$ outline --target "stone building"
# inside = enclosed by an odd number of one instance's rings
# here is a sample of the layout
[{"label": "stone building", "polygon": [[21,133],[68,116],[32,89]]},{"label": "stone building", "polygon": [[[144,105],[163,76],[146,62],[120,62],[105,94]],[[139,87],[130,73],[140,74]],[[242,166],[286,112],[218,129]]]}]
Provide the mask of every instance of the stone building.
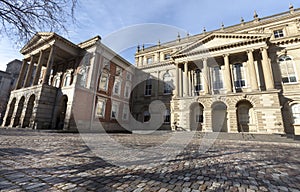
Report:
[{"label": "stone building", "polygon": [[7,64],[7,66],[6,71],[0,71],[0,91],[1,89],[0,96],[0,125],[2,122],[3,118],[5,114],[7,104],[11,90],[13,90],[15,86],[16,82],[18,78],[21,67],[22,62],[19,60],[15,59]]},{"label": "stone building", "polygon": [[[123,131],[115,119],[123,113],[128,113],[128,100],[122,98],[127,98],[131,88],[130,85],[132,70],[126,69],[131,65],[107,47],[102,44],[99,35],[93,38],[76,45],[68,40],[54,33],[38,33],[22,48],[21,52],[24,56],[23,62],[19,77],[15,89],[11,93],[3,124],[3,126],[14,127],[31,127],[37,129],[54,129],[75,130],[77,126],[87,129],[92,129],[94,122],[101,121],[104,128],[110,131]],[[124,121],[128,120],[124,117]]]},{"label": "stone building", "polygon": [[[173,41],[145,48],[138,47],[135,57],[137,68],[149,74],[142,90],[138,91],[133,112],[140,121],[148,122],[151,112],[148,108],[150,102],[156,99],[163,101],[166,107],[163,117],[165,123],[160,129],[171,129],[180,128],[186,130],[216,131],[231,132],[280,133],[291,133],[300,134],[300,17],[300,9],[295,9],[291,5],[289,11],[264,18],[260,18],[256,12],[252,21],[247,22],[242,18],[240,23],[229,27],[222,25],[219,29],[212,31],[203,30],[203,33],[183,38],[179,37]],[[159,79],[158,83],[152,80]]]}]

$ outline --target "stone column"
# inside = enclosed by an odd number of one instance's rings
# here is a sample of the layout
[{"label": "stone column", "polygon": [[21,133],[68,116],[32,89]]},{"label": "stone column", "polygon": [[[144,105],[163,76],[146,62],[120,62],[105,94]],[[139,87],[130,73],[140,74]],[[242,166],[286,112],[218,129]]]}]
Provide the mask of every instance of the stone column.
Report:
[{"label": "stone column", "polygon": [[176,75],[175,79],[176,77],[175,82],[175,96],[178,97],[179,95],[179,68],[178,63],[174,64],[176,65]]},{"label": "stone column", "polygon": [[262,49],[261,47],[262,57],[262,67],[265,81],[266,87],[267,90],[274,89],[274,83],[272,71],[271,66],[268,55],[267,51],[267,47],[263,47]]},{"label": "stone column", "polygon": [[30,86],[30,82],[32,75],[32,73],[34,65],[34,57],[32,54],[31,57],[30,64],[29,64],[27,72],[23,86],[23,87],[27,87]]},{"label": "stone column", "polygon": [[36,69],[35,76],[34,75],[33,85],[37,85],[40,77],[41,69],[43,64],[44,54],[44,53],[41,49],[38,62]]},{"label": "stone column", "polygon": [[49,84],[49,82],[50,74],[53,62],[54,58],[53,60],[54,45],[52,45],[49,55],[49,57],[47,63],[46,70],[43,80],[43,84]]},{"label": "stone column", "polygon": [[225,54],[224,56],[223,54],[224,60],[224,69],[225,73],[224,77],[225,81],[226,91],[228,93],[232,93],[232,85],[231,72],[229,58],[229,54]]},{"label": "stone column", "polygon": [[182,69],[180,68],[179,68],[179,96],[182,97],[183,96],[182,91],[182,75],[183,77],[182,73]]},{"label": "stone column", "polygon": [[25,59],[23,59],[22,65],[18,80],[15,87],[15,90],[21,88],[23,84],[24,77],[27,65],[27,63]]},{"label": "stone column", "polygon": [[209,72],[208,69],[207,58],[204,58],[203,61],[203,71],[202,69],[204,79],[203,86],[204,92],[205,94],[209,94],[209,84],[210,82],[208,72]]},{"label": "stone column", "polygon": [[188,87],[189,91],[188,96],[192,96],[192,89],[191,85],[192,87],[191,76],[191,71],[188,71],[188,82],[189,86]]},{"label": "stone column", "polygon": [[188,62],[185,62],[184,65],[184,76],[183,81],[184,81],[183,85],[184,83],[183,88],[183,96],[188,96],[188,91],[189,93],[188,88]]},{"label": "stone column", "polygon": [[250,77],[251,89],[254,91],[259,89],[258,86],[258,84],[256,72],[254,63],[253,50],[248,50],[247,53],[248,57],[248,61],[249,71]]}]

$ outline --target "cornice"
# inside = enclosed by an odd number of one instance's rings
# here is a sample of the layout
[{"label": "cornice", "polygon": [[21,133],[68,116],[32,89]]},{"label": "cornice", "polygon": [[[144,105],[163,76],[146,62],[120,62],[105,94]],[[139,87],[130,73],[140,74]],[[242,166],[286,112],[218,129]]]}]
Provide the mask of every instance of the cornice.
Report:
[{"label": "cornice", "polygon": [[173,61],[170,61],[166,62],[160,62],[155,64],[151,64],[144,66],[138,67],[138,69],[142,69],[141,70],[153,68],[165,66],[174,65],[174,62]]}]

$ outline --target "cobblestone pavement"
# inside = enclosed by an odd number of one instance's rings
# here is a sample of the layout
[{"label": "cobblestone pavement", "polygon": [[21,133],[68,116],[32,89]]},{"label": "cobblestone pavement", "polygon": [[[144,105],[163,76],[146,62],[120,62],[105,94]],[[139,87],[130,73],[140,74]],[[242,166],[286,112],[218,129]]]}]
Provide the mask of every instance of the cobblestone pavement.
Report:
[{"label": "cobblestone pavement", "polygon": [[[176,191],[194,192],[201,191],[300,191],[300,142],[275,142],[217,139],[209,150],[205,153],[197,153],[200,137],[195,137],[187,148],[174,159],[151,168],[143,169],[136,167],[119,167],[111,164],[96,156],[83,142],[79,134],[39,132],[35,131],[10,129],[0,129],[0,191],[132,191],[136,192],[145,191],[157,191],[161,192]],[[162,142],[169,134],[144,136],[136,135],[114,134],[112,138],[119,139],[128,145],[135,146],[144,142],[144,146],[153,145],[157,142]]]}]

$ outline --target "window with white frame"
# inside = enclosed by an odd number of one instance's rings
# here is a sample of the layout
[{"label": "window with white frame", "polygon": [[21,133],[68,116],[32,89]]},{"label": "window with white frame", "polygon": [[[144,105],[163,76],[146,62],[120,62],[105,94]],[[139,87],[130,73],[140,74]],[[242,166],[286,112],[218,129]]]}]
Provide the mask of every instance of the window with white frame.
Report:
[{"label": "window with white frame", "polygon": [[119,104],[114,102],[112,103],[111,112],[111,118],[113,119],[117,119],[118,117]]},{"label": "window with white frame", "polygon": [[147,60],[147,64],[152,64],[152,61],[153,63],[152,57],[148,57]]},{"label": "window with white frame", "polygon": [[124,120],[128,120],[129,116],[129,107],[126,103],[123,108],[123,112],[122,119]]},{"label": "window with white frame", "polygon": [[212,75],[213,73],[213,88],[214,90],[218,90],[223,89],[223,76],[221,70],[219,66],[215,67],[211,70],[213,70]]},{"label": "window with white frame", "polygon": [[113,90],[115,91],[113,91],[115,95],[120,95],[121,89],[121,80],[119,79],[115,79],[114,88]]},{"label": "window with white frame", "polygon": [[149,78],[145,81],[145,96],[151,96],[152,90],[152,80],[153,79]]},{"label": "window with white frame", "polygon": [[281,72],[282,80],[283,83],[292,83],[297,82],[297,80],[296,76],[294,63],[293,59],[289,56],[284,56],[286,55],[279,57],[279,63]]},{"label": "window with white frame", "polygon": [[164,114],[164,123],[166,124],[170,124],[170,110],[167,109]]},{"label": "window with white frame", "polygon": [[97,103],[96,114],[97,117],[105,118],[105,112],[106,104],[105,100],[98,99]]},{"label": "window with white frame", "polygon": [[71,82],[71,74],[67,74],[65,77],[64,84],[64,86],[69,86]]},{"label": "window with white frame", "polygon": [[243,64],[239,63],[240,64],[234,64],[233,67],[234,85],[237,90],[238,89],[246,86],[245,79],[245,72]]},{"label": "window with white frame", "polygon": [[194,81],[195,79],[195,86],[194,84],[195,88],[195,92],[199,92],[199,91],[203,90],[202,79],[202,74],[200,69],[197,69],[195,72],[195,76]]},{"label": "window with white frame", "polygon": [[171,81],[171,76],[168,71],[163,75],[164,85],[164,94],[171,94],[173,89],[172,90]]},{"label": "window with white frame", "polygon": [[123,70],[121,69],[123,68],[117,67],[116,68],[116,74],[117,76],[121,75]]},{"label": "window with white frame", "polygon": [[130,97],[131,87],[130,83],[128,82],[126,82],[125,87],[124,96],[125,98],[129,98]]},{"label": "window with white frame", "polygon": [[294,123],[295,124],[300,124],[300,104],[293,104],[291,107],[293,115]]},{"label": "window with white frame", "polygon": [[126,80],[131,81],[132,77],[131,73],[127,72],[126,75]]},{"label": "window with white frame", "polygon": [[284,37],[284,34],[282,29],[277,30],[273,31],[274,37],[277,38]]},{"label": "window with white frame", "polygon": [[103,63],[103,68],[109,70],[110,70],[110,63],[108,59],[104,58]]},{"label": "window with white frame", "polygon": [[149,122],[150,120],[150,115],[149,111],[144,111],[143,116],[143,122]]},{"label": "window with white frame", "polygon": [[59,88],[60,86],[60,78],[58,75],[56,78],[55,76],[54,85],[55,87]]},{"label": "window with white frame", "polygon": [[107,73],[102,73],[99,84],[99,89],[102,90],[107,91],[108,87],[109,78],[109,74]]}]

